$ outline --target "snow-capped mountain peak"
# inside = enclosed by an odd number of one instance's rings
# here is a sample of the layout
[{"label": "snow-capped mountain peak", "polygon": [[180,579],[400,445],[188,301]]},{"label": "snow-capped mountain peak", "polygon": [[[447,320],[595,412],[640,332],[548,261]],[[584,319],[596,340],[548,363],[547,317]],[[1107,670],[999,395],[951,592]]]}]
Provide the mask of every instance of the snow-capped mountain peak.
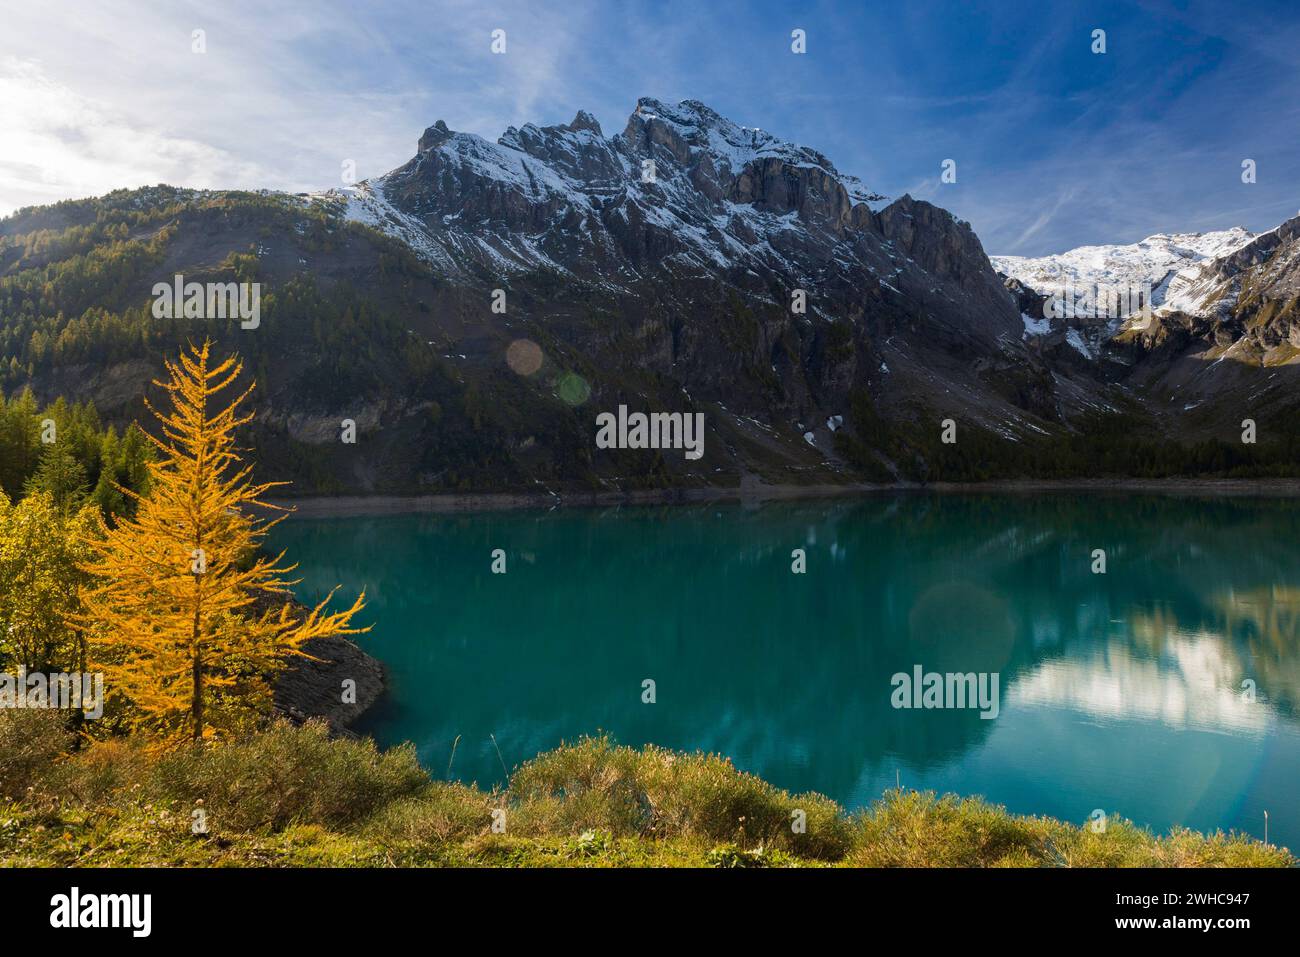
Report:
[{"label": "snow-capped mountain peak", "polygon": [[1256,235],[1238,225],[1226,230],[1190,233],[1155,234],[1133,244],[1082,246],[1059,254],[1040,257],[996,256],[990,258],[997,270],[1045,294],[1065,286],[1091,286],[1109,289],[1128,289],[1149,286],[1151,293],[1150,305],[1158,311],[1197,312],[1206,305],[1205,298],[1209,291],[1202,280],[1205,267],[1216,260],[1234,253],[1252,241]]},{"label": "snow-capped mountain peak", "polygon": [[[755,127],[739,125],[694,99],[671,104],[643,97],[620,132],[606,137],[594,117],[580,110],[569,124],[512,126],[495,142],[436,123],[423,132],[414,158],[386,175],[315,197],[346,216],[400,239],[447,280],[463,285],[526,286],[538,275],[561,278],[572,289],[635,303],[648,289],[658,311],[713,309],[733,317],[740,335],[751,328],[745,315],[761,315],[800,331],[779,332],[765,345],[744,341],[756,367],[773,371],[792,361],[786,345],[835,324],[837,340],[872,316],[906,317],[906,332],[888,336],[888,349],[870,367],[889,366],[892,384],[913,373],[926,391],[938,381],[923,354],[979,354],[1001,363],[1007,350],[1020,351],[1020,316],[970,226],[935,205],[906,196],[890,202],[840,170],[823,154]],[[685,350],[686,333],[678,332],[673,349]]]},{"label": "snow-capped mountain peak", "polygon": [[348,216],[393,233],[430,261],[460,272],[482,268],[510,273],[544,267],[571,274],[603,273],[602,281],[618,284],[641,271],[643,259],[701,269],[768,267],[799,274],[793,263],[813,245],[829,248],[870,223],[873,203],[882,208],[886,198],[865,188],[857,178],[840,172],[821,152],[782,139],[759,128],[741,126],[694,99],[672,105],[642,97],[621,133],[606,137],[592,114],[580,110],[568,125],[510,127],[495,143],[437,122],[420,137],[416,156],[404,166],[350,189],[322,194],[321,199],[343,203]]}]

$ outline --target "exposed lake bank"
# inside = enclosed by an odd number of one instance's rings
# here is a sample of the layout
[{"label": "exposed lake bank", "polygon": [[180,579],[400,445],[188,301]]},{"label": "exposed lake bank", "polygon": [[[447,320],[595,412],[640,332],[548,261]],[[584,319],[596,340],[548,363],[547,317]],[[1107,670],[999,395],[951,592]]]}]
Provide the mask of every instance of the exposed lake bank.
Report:
[{"label": "exposed lake bank", "polygon": [[897,484],[858,483],[805,485],[754,485],[615,491],[546,493],[449,493],[415,496],[371,495],[309,496],[268,500],[270,504],[292,508],[297,516],[316,517],[478,512],[565,507],[604,507],[625,505],[700,504],[716,502],[754,502],[853,497],[905,493],[963,494],[968,493],[1034,494],[1058,492],[1134,493],[1162,495],[1300,497],[1300,479],[1081,479],[967,483]]}]

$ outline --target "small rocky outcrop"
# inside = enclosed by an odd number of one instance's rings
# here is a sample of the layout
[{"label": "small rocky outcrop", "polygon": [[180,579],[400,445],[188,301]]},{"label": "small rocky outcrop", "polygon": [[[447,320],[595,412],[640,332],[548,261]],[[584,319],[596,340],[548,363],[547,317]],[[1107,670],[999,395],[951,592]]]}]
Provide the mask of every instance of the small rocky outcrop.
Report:
[{"label": "small rocky outcrop", "polygon": [[[276,713],[298,724],[312,718],[324,718],[335,732],[345,730],[378,700],[385,687],[385,675],[383,665],[353,642],[343,637],[314,638],[303,646],[310,658],[294,656],[274,687],[274,706]],[[345,681],[355,681],[355,703],[344,702]]]},{"label": "small rocky outcrop", "polygon": [[[322,717],[334,732],[343,732],[377,701],[385,689],[386,676],[383,664],[345,636],[313,638],[302,646],[307,656],[291,655],[276,680],[273,689],[273,708],[275,715],[297,723]],[[259,614],[278,607],[284,596],[261,594],[252,609]],[[310,609],[290,597],[290,602],[296,612],[304,616]],[[355,682],[354,694],[345,695],[345,681]]]}]

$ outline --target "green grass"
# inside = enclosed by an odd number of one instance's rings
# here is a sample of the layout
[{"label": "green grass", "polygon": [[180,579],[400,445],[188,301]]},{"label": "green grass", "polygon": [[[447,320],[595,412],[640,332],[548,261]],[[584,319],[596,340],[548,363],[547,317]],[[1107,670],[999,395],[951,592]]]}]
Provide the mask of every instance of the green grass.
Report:
[{"label": "green grass", "polygon": [[[945,867],[1296,866],[1291,853],[1244,836],[1177,831],[1162,837],[1113,818],[1102,833],[1047,818],[1015,816],[980,800],[898,790],[856,815],[818,794],[792,795],[739,770],[719,756],[617,746],[607,738],[587,738],[545,753],[517,769],[506,789],[488,792],[460,784],[432,781],[419,766],[411,745],[380,752],[370,740],[330,739],[323,726],[277,724],[243,741],[156,756],[129,739],[102,740],[71,751],[75,740],[50,712],[0,713],[0,862],[12,866],[238,866],[335,867],[444,866],[557,867]],[[206,821],[207,833],[192,833],[197,811]]]}]

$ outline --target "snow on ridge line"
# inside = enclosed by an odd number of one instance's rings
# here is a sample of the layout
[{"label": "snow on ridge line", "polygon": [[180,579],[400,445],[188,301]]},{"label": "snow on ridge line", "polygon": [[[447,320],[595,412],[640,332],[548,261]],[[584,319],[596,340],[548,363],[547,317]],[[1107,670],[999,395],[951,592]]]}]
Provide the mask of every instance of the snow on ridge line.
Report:
[{"label": "snow on ridge line", "polygon": [[576,206],[589,207],[592,200],[575,183],[547,162],[508,142],[492,142],[477,134],[466,132],[451,132],[444,141],[431,149],[441,152],[474,174],[513,186],[531,202],[544,202],[557,194]]},{"label": "snow on ridge line", "polygon": [[[607,138],[591,127],[580,111],[572,125],[511,127],[494,143],[474,133],[451,131],[441,121],[427,131],[416,160],[431,152],[443,156],[449,168],[504,185],[532,204],[553,204],[587,216],[608,214],[611,181],[586,181],[573,159],[594,148],[600,164],[622,166],[622,216],[635,206],[642,217],[675,234],[702,256],[700,262],[728,268],[748,259],[760,262],[780,257],[767,241],[747,246],[738,242],[727,225],[738,216],[762,237],[793,226],[751,205],[723,199],[720,212],[701,220],[684,193],[696,193],[683,169],[666,169],[660,173],[659,188],[667,195],[647,203],[635,165],[639,151],[629,149],[629,129]],[[706,155],[719,168],[729,168],[734,176],[754,161],[772,157],[799,167],[819,169],[840,183],[853,203],[865,203],[877,210],[889,200],[867,189],[857,177],[839,172],[823,154],[811,148],[791,143],[757,128],[742,127],[697,101],[685,100],[673,107],[643,97],[629,122],[658,120],[675,126],[691,153]],[[342,201],[346,217],[378,229],[406,243],[422,257],[446,266],[452,264],[468,236],[447,216],[437,223],[403,211],[384,196],[384,184],[403,171],[399,170],[356,185],[317,196]],[[484,253],[494,259],[504,252],[504,265],[523,267],[553,262],[536,244],[543,234],[526,237],[489,236]]]},{"label": "snow on ridge line", "polygon": [[[711,156],[725,161],[736,175],[749,163],[768,158],[777,158],[793,166],[819,169],[840,182],[854,203],[877,203],[887,200],[884,196],[868,189],[857,176],[841,172],[825,155],[816,149],[783,139],[761,128],[740,126],[699,101],[684,100],[671,107],[651,98],[641,98],[633,115],[645,121],[656,120],[674,126],[683,138],[707,150]],[[704,143],[699,143],[702,133]]]},{"label": "snow on ridge line", "polygon": [[[443,268],[458,271],[455,253],[469,243],[496,267],[518,273],[543,264],[567,275],[570,271],[539,247],[540,234],[485,235],[458,229],[453,217],[443,217],[440,229],[392,205],[384,194],[385,176],[347,187],[309,194],[307,199],[342,204],[343,217],[373,228],[408,245],[418,256]],[[634,183],[623,203],[615,211],[626,217],[628,207],[633,205],[644,219],[675,235],[704,258],[696,258],[699,266],[728,268],[746,261],[788,269],[790,265],[767,241],[778,231],[796,228],[790,221],[794,213],[778,215],[724,199],[724,212],[698,224],[674,204],[648,203]],[[764,237],[761,243],[744,245],[727,228],[734,217],[744,220],[751,230]]]},{"label": "snow on ridge line", "polygon": [[[828,158],[818,150],[783,139],[760,128],[740,126],[697,100],[684,100],[671,107],[651,98],[641,98],[631,118],[648,122],[655,119],[672,126],[695,149],[702,151],[737,175],[750,163],[772,157],[797,167],[818,168],[842,184],[853,202],[875,206],[889,199],[867,188],[857,176],[840,172]],[[598,141],[622,154],[614,144],[625,143],[625,130],[605,138],[584,127],[575,129],[565,125],[545,128],[526,123],[519,131],[511,127],[494,143],[475,133],[447,131],[445,138],[432,148],[443,151],[478,174],[516,186],[530,201],[545,200],[539,186],[584,207],[592,204],[581,183],[570,178],[547,161],[529,152],[518,139],[521,131],[550,132],[562,140],[576,140],[587,146]]]}]

